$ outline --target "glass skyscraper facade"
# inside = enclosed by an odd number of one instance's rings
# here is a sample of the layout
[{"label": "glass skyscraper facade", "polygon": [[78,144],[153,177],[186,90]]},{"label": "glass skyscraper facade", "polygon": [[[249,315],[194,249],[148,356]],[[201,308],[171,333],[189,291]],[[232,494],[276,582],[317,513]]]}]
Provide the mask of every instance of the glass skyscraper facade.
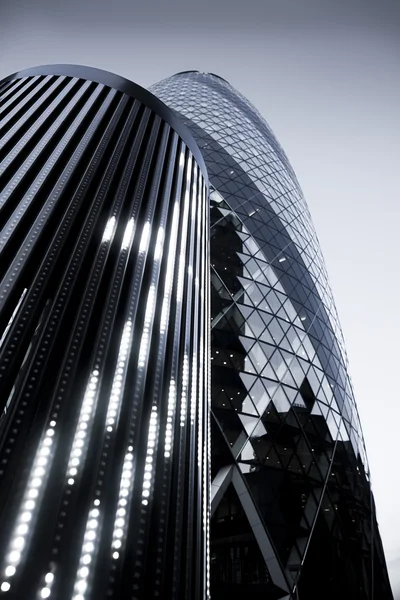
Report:
[{"label": "glass skyscraper facade", "polygon": [[342,597],[362,600],[393,599],[376,520],[365,447],[349,374],[343,338],[319,245],[307,205],[287,157],[259,112],[226,81],[213,74],[185,71],[162,81],[149,88],[181,117],[194,136],[204,156],[210,180],[211,232],[211,340],[212,380],[211,593],[214,600],[226,597],[316,600]]}]

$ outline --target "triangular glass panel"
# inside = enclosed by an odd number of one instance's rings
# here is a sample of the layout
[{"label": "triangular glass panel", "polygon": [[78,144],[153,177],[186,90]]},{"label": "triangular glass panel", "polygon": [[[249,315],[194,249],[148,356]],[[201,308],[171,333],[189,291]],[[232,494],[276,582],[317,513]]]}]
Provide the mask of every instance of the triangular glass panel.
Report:
[{"label": "triangular glass panel", "polygon": [[240,420],[241,420],[243,427],[245,430],[248,436],[250,437],[254,431],[258,422],[259,418],[243,414],[238,414]]},{"label": "triangular glass panel", "polygon": [[267,306],[270,312],[274,314],[276,314],[280,308],[281,304],[281,303],[273,289],[268,294],[265,300]]},{"label": "triangular glass panel", "polygon": [[271,364],[268,363],[264,369],[262,373],[263,377],[265,377],[269,379],[278,380],[278,378],[276,374],[271,365]]},{"label": "triangular glass panel", "polygon": [[272,580],[254,534],[242,505],[232,484],[230,484],[211,518],[211,544],[210,548],[211,570],[211,593],[213,598],[221,598],[226,596],[227,590],[235,591],[239,597],[250,588],[260,597],[264,595],[274,600],[282,596],[277,595],[277,589]]},{"label": "triangular glass panel", "polygon": [[261,373],[264,368],[265,365],[267,360],[265,355],[262,350],[260,344],[256,342],[249,352],[249,356],[250,356],[254,366],[258,373]]},{"label": "triangular glass panel", "polygon": [[240,420],[236,412],[232,410],[224,410],[217,408],[213,408],[213,413],[219,424],[229,445],[233,446],[242,432],[244,433]]},{"label": "triangular glass panel", "polygon": [[289,386],[298,387],[298,385],[294,379],[291,373],[291,371],[289,368],[285,373],[281,381],[284,384]]},{"label": "triangular glass panel", "polygon": [[[269,404],[271,400],[271,389],[269,394],[260,379],[258,379],[250,391],[250,395],[255,406],[259,414],[263,413]],[[277,384],[272,384],[271,387],[275,388]]]},{"label": "triangular glass panel", "polygon": [[273,397],[273,402],[276,409],[279,414],[285,413],[289,411],[290,409],[290,403],[284,392],[283,388],[279,385]]}]

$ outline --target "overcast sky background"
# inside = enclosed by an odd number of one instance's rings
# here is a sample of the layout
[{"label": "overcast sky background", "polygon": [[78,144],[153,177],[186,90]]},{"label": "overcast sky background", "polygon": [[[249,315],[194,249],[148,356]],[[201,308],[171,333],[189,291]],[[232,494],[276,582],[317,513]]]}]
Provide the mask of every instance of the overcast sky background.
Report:
[{"label": "overcast sky background", "polygon": [[367,446],[379,523],[396,600],[400,600],[400,470],[398,465],[400,409],[398,377],[400,370],[398,344],[400,337],[399,229],[400,219],[399,171],[400,165],[400,0],[203,0],[196,4],[188,0],[72,0],[0,0],[0,78],[29,66],[51,63],[78,63],[111,70],[146,87],[178,71],[196,69],[220,74],[252,101],[268,121],[291,161],[310,208],[326,261],[346,341],[354,387]]}]

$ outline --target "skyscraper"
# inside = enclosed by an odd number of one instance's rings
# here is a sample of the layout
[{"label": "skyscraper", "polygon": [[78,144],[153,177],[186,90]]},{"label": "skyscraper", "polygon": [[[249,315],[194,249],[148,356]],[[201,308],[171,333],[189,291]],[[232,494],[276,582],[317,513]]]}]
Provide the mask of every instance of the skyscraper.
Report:
[{"label": "skyscraper", "polygon": [[0,83],[0,179],[1,183],[0,282],[0,594],[16,600],[53,599],[203,599],[208,597],[209,383],[209,222],[208,183],[204,161],[191,135],[169,109],[147,91],[126,80],[97,69],[58,65],[36,68],[13,75]]},{"label": "skyscraper", "polygon": [[376,520],[364,442],[349,375],[343,339],[318,240],[299,185],[286,156],[261,114],[225,80],[213,74],[190,71],[176,74],[149,89],[179,114],[191,131],[204,156],[210,180],[211,227],[212,385],[211,589],[213,600],[230,596],[236,598],[285,598],[306,600],[350,598],[361,600],[392,599],[392,595]]},{"label": "skyscraper", "polygon": [[0,595],[15,600],[50,598],[61,600],[133,599],[200,600],[230,598],[305,600],[351,598],[357,600],[393,600],[377,524],[362,433],[351,386],[342,335],[315,231],[295,174],[266,122],[249,102],[219,76],[192,71],[180,73],[153,86],[151,93],[122,78],[96,69],[57,65],[37,68],[12,75],[0,83]]}]

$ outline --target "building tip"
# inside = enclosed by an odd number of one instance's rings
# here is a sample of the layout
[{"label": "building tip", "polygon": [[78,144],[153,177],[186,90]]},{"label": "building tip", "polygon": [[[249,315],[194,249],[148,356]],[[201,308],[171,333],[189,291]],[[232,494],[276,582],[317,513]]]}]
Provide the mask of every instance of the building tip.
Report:
[{"label": "building tip", "polygon": [[197,70],[186,70],[188,71],[184,71],[176,73],[174,76],[183,75],[181,74],[197,73],[199,74],[211,76],[221,80],[229,84],[229,83],[227,80],[220,76],[214,73],[209,72],[205,72]]}]

